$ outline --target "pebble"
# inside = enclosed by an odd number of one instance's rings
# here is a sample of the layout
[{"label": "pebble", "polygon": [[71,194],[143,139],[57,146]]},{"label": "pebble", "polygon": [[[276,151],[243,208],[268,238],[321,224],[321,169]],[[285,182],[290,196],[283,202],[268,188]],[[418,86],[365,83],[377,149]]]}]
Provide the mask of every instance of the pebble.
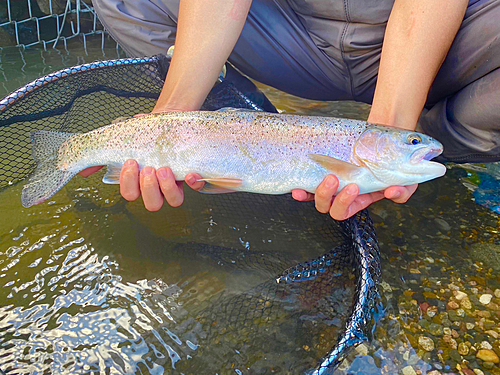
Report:
[{"label": "pebble", "polygon": [[448,312],[448,316],[450,320],[454,322],[455,321],[456,321],[460,320],[458,315],[456,311],[454,310],[449,310]]},{"label": "pebble", "polygon": [[493,349],[492,345],[487,341],[483,341],[480,345],[481,350],[482,349],[486,349],[489,350]]},{"label": "pebble", "polygon": [[412,366],[407,366],[402,369],[402,371],[403,375],[417,375],[417,374],[413,368]]},{"label": "pebble", "polygon": [[465,356],[469,354],[469,347],[463,342],[458,345],[458,351],[460,355]]},{"label": "pebble", "polygon": [[494,294],[496,298],[500,298],[500,289],[496,289],[494,292]]},{"label": "pebble", "polygon": [[492,362],[483,362],[482,366],[487,369],[492,369],[494,367],[494,363]]},{"label": "pebble", "polygon": [[429,306],[426,311],[427,315],[432,318],[433,317],[437,314],[438,310],[437,306]]},{"label": "pebble", "polygon": [[443,327],[440,325],[435,323],[431,323],[428,328],[430,334],[434,336],[439,336],[443,334]]},{"label": "pebble", "polygon": [[455,291],[454,295],[457,300],[460,301],[464,299],[466,296],[467,298],[467,294],[461,291]]},{"label": "pebble", "polygon": [[500,306],[497,304],[493,302],[491,302],[487,304],[487,308],[491,310],[497,311],[500,310]]},{"label": "pebble", "polygon": [[368,347],[363,343],[362,343],[355,348],[356,352],[360,355],[368,355]]},{"label": "pebble", "polygon": [[472,309],[472,304],[469,298],[468,297],[463,299],[460,302],[460,306],[464,309],[468,310]]},{"label": "pebble", "polygon": [[490,303],[493,296],[490,294],[482,294],[479,300],[483,305],[486,305]]},{"label": "pebble", "polygon": [[500,360],[498,356],[497,356],[495,352],[489,349],[480,349],[475,356],[485,362],[498,363],[500,362]]},{"label": "pebble", "polygon": [[443,335],[443,341],[448,344],[451,349],[457,349],[458,345],[456,340],[450,335]]},{"label": "pebble", "polygon": [[451,225],[450,227],[449,223],[444,220],[440,218],[435,218],[434,220],[438,226],[442,231],[447,232],[451,230]]},{"label": "pebble", "polygon": [[[447,309],[450,310],[455,310],[459,308],[460,306],[456,301],[450,300],[447,305]],[[489,301],[486,303],[485,304],[489,303]]]},{"label": "pebble", "polygon": [[388,293],[392,292],[392,287],[386,282],[384,281],[380,283],[380,285],[384,291],[384,292]]},{"label": "pebble", "polygon": [[499,334],[495,331],[493,330],[489,330],[484,333],[486,333],[496,339],[500,338],[499,337]]},{"label": "pebble", "polygon": [[433,340],[430,338],[425,336],[421,336],[418,341],[419,347],[420,347],[425,351],[429,352],[433,350],[434,350],[435,346]]},{"label": "pebble", "polygon": [[473,369],[474,373],[477,375],[484,375],[484,372],[482,370],[478,369]]},{"label": "pebble", "polygon": [[473,323],[467,322],[466,325],[466,329],[468,330],[472,330],[475,326],[475,324]]}]

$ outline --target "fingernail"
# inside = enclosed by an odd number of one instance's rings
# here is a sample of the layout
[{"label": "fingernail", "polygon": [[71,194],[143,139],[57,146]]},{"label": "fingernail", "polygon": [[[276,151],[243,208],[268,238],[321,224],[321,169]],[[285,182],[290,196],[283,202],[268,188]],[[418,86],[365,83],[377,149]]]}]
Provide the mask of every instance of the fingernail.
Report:
[{"label": "fingernail", "polygon": [[355,195],[357,193],[357,189],[355,185],[348,185],[346,188],[346,193],[350,195]]},{"label": "fingernail", "polygon": [[150,167],[146,167],[142,169],[141,173],[144,175],[151,175],[153,172],[153,168]]},{"label": "fingernail", "polygon": [[187,184],[191,185],[197,182],[196,178],[192,176],[188,177],[185,181]]},{"label": "fingernail", "polygon": [[159,177],[159,178],[164,179],[166,179],[168,176],[167,170],[164,168],[162,168],[158,170],[157,173]]},{"label": "fingernail", "polygon": [[129,160],[127,160],[124,164],[124,166],[133,166],[135,163],[135,161],[131,159]]},{"label": "fingernail", "polygon": [[334,177],[329,175],[328,177],[327,175],[325,182],[325,186],[328,188],[333,188],[335,184],[335,180]]},{"label": "fingernail", "polygon": [[395,192],[391,197],[390,199],[396,199],[400,197],[401,195],[401,193],[399,192]]}]

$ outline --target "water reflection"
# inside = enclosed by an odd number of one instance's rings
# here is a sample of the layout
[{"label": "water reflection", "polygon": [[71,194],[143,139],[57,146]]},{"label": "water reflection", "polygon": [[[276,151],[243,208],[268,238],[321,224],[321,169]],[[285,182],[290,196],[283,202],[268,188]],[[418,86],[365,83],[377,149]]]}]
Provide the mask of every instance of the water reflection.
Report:
[{"label": "water reflection", "polygon": [[187,203],[182,209],[165,209],[156,214],[145,212],[139,203],[125,203],[118,195],[116,187],[102,186],[97,176],[87,180],[77,178],[51,202],[24,211],[18,203],[21,186],[17,185],[2,191],[2,200],[14,207],[12,220],[2,224],[0,261],[3,284],[0,295],[3,305],[0,309],[0,368],[7,373],[136,373],[232,373],[249,369],[255,373],[309,370],[333,346],[349,309],[354,287],[353,277],[345,267],[326,267],[316,277],[296,283],[276,282],[277,277],[288,268],[298,263],[320,256],[343,241],[334,222],[315,212],[313,205],[300,205],[289,197],[277,198],[241,195],[205,197],[195,193],[188,194]]}]

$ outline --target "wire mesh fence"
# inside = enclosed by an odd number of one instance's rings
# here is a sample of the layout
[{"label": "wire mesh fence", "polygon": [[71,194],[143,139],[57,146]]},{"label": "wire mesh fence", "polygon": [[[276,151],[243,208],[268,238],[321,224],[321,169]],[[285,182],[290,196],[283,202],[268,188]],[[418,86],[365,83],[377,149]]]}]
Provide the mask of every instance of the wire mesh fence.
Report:
[{"label": "wire mesh fence", "polygon": [[67,40],[77,37],[81,37],[85,48],[89,36],[101,36],[103,46],[106,32],[98,19],[90,0],[1,0],[0,5],[0,47],[15,46],[24,48],[36,45],[42,45],[45,50],[49,47],[56,47],[60,42],[65,48]]}]

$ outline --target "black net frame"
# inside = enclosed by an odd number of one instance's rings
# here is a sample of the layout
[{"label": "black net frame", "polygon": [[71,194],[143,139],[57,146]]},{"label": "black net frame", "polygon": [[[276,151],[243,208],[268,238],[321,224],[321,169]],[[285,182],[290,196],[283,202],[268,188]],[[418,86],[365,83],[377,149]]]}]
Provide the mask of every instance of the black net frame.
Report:
[{"label": "black net frame", "polygon": [[[55,130],[69,132],[85,132],[108,124],[118,116],[131,116],[138,113],[146,113],[152,109],[164,83],[170,60],[161,55],[148,58],[135,58],[95,62],[64,69],[40,78],[20,88],[0,101],[0,190],[21,181],[33,171],[35,165],[31,155],[30,132],[36,130]],[[344,359],[350,348],[370,338],[370,331],[379,300],[378,287],[381,271],[380,256],[376,233],[368,212],[364,210],[348,220],[338,223],[346,242],[321,257],[295,266],[283,271],[276,281],[285,283],[316,278],[323,267],[340,258],[349,259],[354,269],[356,280],[356,288],[351,309],[342,332],[332,350],[327,353],[312,373],[319,375],[329,373]],[[219,78],[201,109],[214,110],[229,106],[239,108],[276,112],[275,108],[264,95],[249,81],[228,65],[227,76]],[[111,98],[121,98],[121,104],[115,108],[102,108],[99,102],[112,102]]]}]

